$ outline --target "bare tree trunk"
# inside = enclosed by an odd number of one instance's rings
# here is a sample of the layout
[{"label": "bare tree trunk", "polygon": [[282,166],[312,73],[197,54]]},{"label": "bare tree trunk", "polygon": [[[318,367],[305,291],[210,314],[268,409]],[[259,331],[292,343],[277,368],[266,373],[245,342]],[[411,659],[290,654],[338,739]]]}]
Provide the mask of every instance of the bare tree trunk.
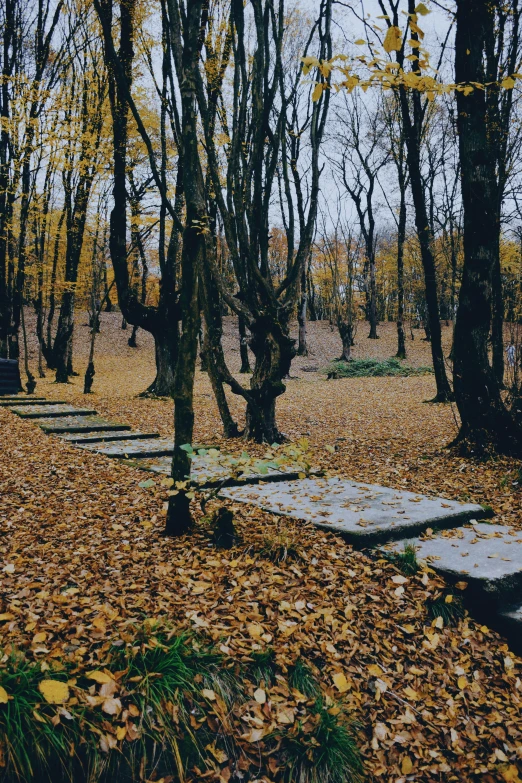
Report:
[{"label": "bare tree trunk", "polygon": [[301,275],[300,292],[300,299],[298,307],[298,342],[297,355],[302,356],[308,356],[307,335],[307,297],[306,274],[306,268],[304,268]]},{"label": "bare tree trunk", "polygon": [[353,342],[354,331],[353,324],[344,321],[339,317],[338,318],[337,324],[342,343],[342,353],[338,360],[348,362],[351,358],[351,350]]},{"label": "bare tree trunk", "polygon": [[240,354],[241,364],[240,373],[244,374],[251,373],[251,369],[249,361],[247,329],[244,317],[240,314],[238,317],[240,344]]},{"label": "bare tree trunk", "polygon": [[[454,383],[456,400],[461,419],[459,440],[468,442],[475,449],[486,449],[490,443],[502,451],[522,455],[522,432],[505,406],[501,396],[498,378],[488,359],[488,341],[492,320],[494,290],[492,282],[497,255],[496,245],[498,213],[496,206],[496,185],[495,162],[489,155],[489,147],[485,97],[483,89],[475,89],[467,95],[457,91],[457,116],[461,165],[462,169],[461,182],[464,211],[464,266],[454,338]],[[459,83],[484,83],[483,53],[485,37],[494,22],[494,11],[489,0],[457,0],[456,78]]]},{"label": "bare tree trunk", "polygon": [[398,311],[397,326],[398,348],[396,356],[401,359],[406,359],[406,342],[404,326],[404,248],[406,229],[406,209],[405,194],[404,187],[401,191],[401,200],[398,224],[397,245],[397,275],[398,297]]}]

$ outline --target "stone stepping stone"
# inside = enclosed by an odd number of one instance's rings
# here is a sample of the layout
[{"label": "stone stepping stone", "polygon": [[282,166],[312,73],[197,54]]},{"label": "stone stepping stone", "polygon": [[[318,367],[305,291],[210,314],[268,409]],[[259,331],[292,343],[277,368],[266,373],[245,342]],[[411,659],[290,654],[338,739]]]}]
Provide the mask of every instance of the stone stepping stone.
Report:
[{"label": "stone stepping stone", "polygon": [[99,416],[85,416],[81,417],[69,416],[61,416],[63,417],[41,419],[37,422],[44,432],[56,434],[74,433],[118,431],[129,431],[132,429],[128,425],[114,424]]},{"label": "stone stepping stone", "polygon": [[83,434],[79,433],[64,433],[61,435],[62,439],[77,445],[90,444],[108,442],[113,442],[123,440],[131,441],[132,440],[153,439],[161,437],[158,433],[151,433],[131,432],[127,430],[121,432],[108,430],[103,431],[87,432]]},{"label": "stone stepping stone", "polygon": [[435,570],[451,581],[466,581],[468,585],[467,592],[488,602],[498,603],[504,601],[515,602],[522,599],[522,531],[506,526],[484,523],[475,523],[470,526],[450,531],[424,539],[415,539],[410,542],[416,549],[418,558],[425,561]]},{"label": "stone stepping stone", "polygon": [[257,486],[222,490],[221,495],[235,502],[250,503],[272,513],[284,515],[310,522],[319,527],[342,535],[346,540],[359,546],[370,546],[376,543],[404,538],[423,531],[430,527],[454,527],[472,519],[483,517],[485,513],[481,506],[461,503],[440,498],[430,498],[415,493],[356,482],[333,477],[328,479],[310,478],[290,482],[282,480],[276,484],[261,484]]},{"label": "stone stepping stone", "polygon": [[55,405],[63,406],[69,404],[65,401],[60,401],[48,400],[44,398],[38,399],[33,399],[30,398],[18,400],[4,401],[0,399],[0,406],[12,407],[12,406],[28,408],[43,406],[57,406]]},{"label": "stone stepping stone", "polygon": [[[266,473],[251,472],[236,478],[230,476],[231,467],[226,464],[226,454],[219,461],[198,455],[192,459],[191,468],[191,482],[203,487],[210,487],[219,485],[226,479],[224,486],[234,486],[257,483],[261,481],[270,482],[286,480],[297,478],[299,471],[293,469],[289,466],[282,466],[280,470],[270,470]],[[171,458],[165,456],[153,459],[141,459],[133,461],[133,465],[141,469],[164,475],[170,475],[171,469]]]},{"label": "stone stepping stone", "polygon": [[[48,404],[53,404],[42,397],[36,397],[24,396],[20,394],[15,396],[0,396],[0,406],[5,407],[16,405],[27,405],[31,404],[35,405]],[[58,404],[64,404],[62,401]]]},{"label": "stone stepping stone", "polygon": [[114,443],[86,443],[78,444],[81,448],[101,454],[108,457],[117,458],[136,458],[156,456],[165,456],[172,455],[173,447],[173,440],[171,439],[156,437],[153,436],[149,438],[139,439],[128,438]]},{"label": "stone stepping stone", "polygon": [[70,416],[85,416],[97,414],[96,410],[84,408],[75,408],[74,406],[66,404],[47,404],[43,405],[14,406],[10,408],[12,412],[21,417],[30,419],[56,417]]}]

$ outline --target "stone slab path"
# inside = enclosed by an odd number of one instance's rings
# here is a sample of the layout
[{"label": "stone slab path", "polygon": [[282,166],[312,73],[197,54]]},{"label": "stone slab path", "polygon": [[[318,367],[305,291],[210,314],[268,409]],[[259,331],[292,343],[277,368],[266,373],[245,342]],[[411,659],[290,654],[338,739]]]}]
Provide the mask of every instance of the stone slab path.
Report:
[{"label": "stone slab path", "polygon": [[122,431],[130,431],[131,429],[128,425],[116,424],[109,421],[100,416],[85,416],[81,417],[69,416],[62,416],[57,418],[47,417],[39,420],[35,422],[48,434],[58,434],[56,435],[93,432]]},{"label": "stone slab path", "polygon": [[0,397],[0,407],[9,407],[14,405],[18,406],[35,405],[66,404],[65,401],[52,402],[43,398],[38,398],[28,397],[24,399],[20,399],[16,395],[10,398]]},{"label": "stone slab path", "polygon": [[98,412],[92,409],[82,408],[77,408],[68,404],[43,404],[14,406],[10,407],[10,411],[23,418],[30,418],[34,419],[39,418],[69,416],[81,416],[94,415]]},{"label": "stone slab path", "polygon": [[159,433],[145,433],[127,430],[121,431],[110,430],[104,430],[91,432],[77,433],[62,433],[61,438],[66,441],[76,445],[91,444],[107,442],[114,442],[122,440],[139,440],[143,439],[147,440],[160,438]]},{"label": "stone slab path", "polygon": [[334,478],[308,478],[295,481],[280,481],[276,486],[260,485],[254,487],[227,489],[222,492],[223,496],[233,501],[253,504],[273,513],[280,514],[307,521],[341,535],[351,542],[360,546],[370,546],[383,541],[403,538],[433,527],[454,527],[472,519],[483,517],[485,513],[481,506],[461,503],[440,498],[430,498],[414,493]]},{"label": "stone slab path", "polygon": [[[405,543],[412,543],[419,557],[451,582],[467,581],[469,589],[471,611],[508,636],[516,649],[522,653],[522,532],[506,527],[477,521],[487,515],[482,507],[338,478],[322,478],[318,476],[302,479],[289,467],[237,476],[233,458],[220,454],[219,458],[199,454],[192,460],[191,481],[201,487],[223,486],[219,494],[230,501],[255,505],[270,512],[310,522],[318,527],[339,534],[357,546],[370,547],[377,544],[396,551]],[[114,458],[126,459],[129,465],[164,475],[170,475],[173,441],[153,433],[133,432],[129,426],[108,421],[92,410],[79,408],[61,402],[20,396],[0,397],[0,404],[23,418],[33,419],[46,433],[58,435],[68,442],[86,450]]]},{"label": "stone slab path", "polygon": [[[435,570],[451,582],[465,582],[467,598],[473,613],[489,622],[510,638],[522,654],[522,531],[507,526],[477,522],[464,527],[406,541],[414,547],[419,560],[424,560]],[[383,550],[400,551],[400,544],[386,545]]]},{"label": "stone slab path", "polygon": [[172,455],[174,446],[173,439],[156,437],[152,436],[147,439],[145,438],[136,440],[131,438],[115,442],[105,443],[83,443],[78,445],[82,448],[102,454],[105,456],[115,458],[136,458],[156,456],[167,456]]},{"label": "stone slab path", "polygon": [[519,598],[522,602],[522,532],[506,526],[478,522],[468,526],[422,538],[414,538],[410,543],[415,547],[418,559],[425,560],[431,566],[452,581],[464,579],[469,585],[470,590],[484,598],[500,602],[508,596],[514,599]]},{"label": "stone slab path", "polygon": [[[217,462],[214,458],[197,455],[191,461],[191,481],[203,487],[226,486],[231,486],[256,484],[261,481],[270,483],[282,480],[290,480],[297,477],[298,473],[288,466],[282,466],[280,470],[269,470],[265,473],[261,473],[254,470],[252,472],[243,474],[237,478],[230,476],[232,469],[227,463],[227,455],[222,455]],[[156,458],[135,460],[134,464],[144,470],[165,475],[170,475],[171,467],[171,458],[166,456]]]}]

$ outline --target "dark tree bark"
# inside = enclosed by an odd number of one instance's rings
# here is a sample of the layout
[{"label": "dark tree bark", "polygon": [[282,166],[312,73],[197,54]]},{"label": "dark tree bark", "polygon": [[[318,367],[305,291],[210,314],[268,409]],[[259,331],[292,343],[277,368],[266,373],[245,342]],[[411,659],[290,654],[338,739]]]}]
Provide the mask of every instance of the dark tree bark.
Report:
[{"label": "dark tree bark", "polygon": [[[174,375],[178,356],[179,342],[178,325],[180,317],[176,286],[176,262],[180,224],[178,212],[183,199],[183,182],[181,158],[178,165],[178,178],[174,207],[170,202],[167,195],[164,174],[166,152],[164,145],[164,124],[162,119],[162,138],[161,171],[157,170],[156,161],[149,137],[131,96],[135,0],[121,5],[120,22],[120,46],[117,54],[112,37],[112,5],[110,0],[95,0],[95,5],[103,30],[106,60],[109,71],[109,93],[113,121],[114,175],[114,206],[110,218],[110,250],[119,302],[123,317],[122,328],[130,323],[146,330],[155,337],[156,379],[145,393],[171,397],[174,393]],[[127,241],[127,192],[126,188],[128,120],[130,109],[147,148],[153,179],[160,192],[161,204],[159,259],[161,275],[159,301],[157,307],[146,305],[132,284],[128,263]],[[166,255],[164,245],[164,220],[167,209],[174,219],[171,236]],[[133,232],[136,245],[141,254],[139,235]],[[164,105],[162,101],[162,118],[164,114]],[[169,56],[165,49],[164,57]]]},{"label": "dark tree bark", "polygon": [[348,362],[351,358],[351,350],[354,338],[354,327],[353,323],[344,321],[341,316],[338,316],[337,323],[339,333],[342,343],[342,353],[338,360]]},{"label": "dark tree bark", "polygon": [[[412,90],[410,94],[403,85],[398,88],[407,155],[407,162],[414,208],[416,229],[419,243],[424,275],[427,316],[427,325],[429,331],[437,392],[433,402],[448,402],[454,397],[446,373],[443,350],[435,262],[432,244],[433,240],[427,206],[421,166],[421,150],[424,119],[427,103],[423,106],[421,94],[416,90]],[[389,1],[390,13],[387,24],[398,26],[399,20],[398,4]],[[405,65],[404,42],[397,54],[397,61],[402,69]],[[415,14],[416,0],[408,0],[408,11],[410,18]],[[412,71],[418,74],[419,66],[416,60],[412,62]],[[419,37],[417,31],[411,30],[411,39],[418,41]]]},{"label": "dark tree bark", "polygon": [[242,314],[239,314],[238,319],[239,334],[240,356],[241,364],[240,373],[245,374],[251,373],[251,369],[249,361],[248,347],[249,341],[247,335],[247,328],[245,320]]},{"label": "dark tree bark", "polygon": [[[492,322],[495,266],[498,255],[498,211],[496,202],[497,188],[494,157],[491,152],[488,130],[486,97],[483,89],[474,89],[466,95],[464,90],[457,92],[458,123],[462,197],[464,210],[464,266],[454,338],[454,384],[456,400],[461,419],[459,439],[482,451],[492,444],[498,449],[520,455],[522,451],[522,434],[501,398],[499,379],[488,358],[488,343]],[[494,13],[499,4],[490,0],[458,0],[455,58],[456,80],[463,85],[485,82],[484,49],[494,22]]]},{"label": "dark tree bark", "polygon": [[403,181],[399,183],[400,191],[400,202],[399,215],[397,229],[397,291],[398,305],[397,328],[398,347],[396,357],[402,359],[406,359],[406,342],[404,326],[404,301],[405,297],[404,286],[404,248],[406,233],[406,202],[405,183],[403,177]]},{"label": "dark tree bark", "polygon": [[306,274],[306,268],[304,268],[302,272],[300,286],[300,300],[298,306],[298,342],[297,355],[302,356],[308,356],[307,333],[306,324],[307,326],[307,297]]},{"label": "dark tree bark", "polygon": [[[271,4],[256,0],[252,3],[255,49],[251,59],[247,55],[248,25],[242,0],[232,0],[230,14],[230,24],[234,70],[233,100],[229,115],[221,113],[220,120],[230,140],[227,150],[226,188],[223,187],[219,154],[215,144],[213,101],[222,99],[220,87],[216,93],[214,78],[205,83],[200,75],[198,85],[198,101],[205,137],[208,168],[241,298],[232,296],[220,271],[211,260],[212,272],[224,302],[237,314],[243,316],[251,334],[250,347],[256,360],[249,389],[242,388],[222,370],[233,391],[243,396],[247,403],[245,438],[274,442],[280,438],[275,421],[275,399],[285,391],[283,380],[288,373],[296,348],[288,333],[290,313],[294,311],[301,277],[310,253],[317,211],[320,173],[319,155],[330,98],[329,89],[311,106],[309,116],[303,118],[298,110],[296,96],[302,73],[298,72],[289,88],[282,61],[282,44],[285,31],[285,7],[282,1],[275,10]],[[269,263],[271,197],[280,165],[285,194],[285,224],[288,248],[287,269],[284,279],[278,284],[273,280]],[[308,44],[318,34],[321,59],[331,57],[331,0],[321,0],[319,20],[315,25]],[[299,170],[300,138],[305,129],[310,133],[311,160],[309,188],[304,198],[302,175]],[[295,210],[299,220],[299,243],[295,241]]]},{"label": "dark tree bark", "polygon": [[53,351],[57,383],[67,383],[73,373],[72,358],[74,318],[75,292],[85,231],[89,199],[96,170],[97,152],[100,144],[103,116],[101,109],[106,93],[104,74],[100,70],[96,94],[97,106],[93,109],[90,103],[93,97],[92,74],[84,74],[81,103],[82,107],[82,138],[78,164],[80,173],[70,205],[67,216],[66,258],[65,269],[65,288],[62,299]]},{"label": "dark tree bark", "polygon": [[[182,287],[180,304],[182,317],[182,330],[174,386],[174,445],[171,474],[175,482],[184,481],[190,474],[190,460],[183,446],[192,443],[194,424],[193,392],[197,353],[200,314],[198,290],[198,279],[204,253],[205,229],[207,218],[205,187],[198,148],[199,144],[197,115],[196,88],[200,52],[204,30],[202,23],[203,0],[189,0],[185,11],[183,29],[179,25],[181,20],[176,0],[169,0],[173,54],[176,61],[180,86],[182,111],[181,124],[181,149],[183,156],[184,186],[186,209],[186,221],[183,233],[181,264]],[[180,490],[177,494],[170,497],[166,521],[165,534],[175,536],[184,534],[191,526],[190,502],[185,490]]]}]

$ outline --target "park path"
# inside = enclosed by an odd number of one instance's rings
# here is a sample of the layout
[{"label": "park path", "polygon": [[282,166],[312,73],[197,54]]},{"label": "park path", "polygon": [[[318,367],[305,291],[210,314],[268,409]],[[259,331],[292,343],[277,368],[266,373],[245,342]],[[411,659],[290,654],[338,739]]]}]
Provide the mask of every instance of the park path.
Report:
[{"label": "park path", "polygon": [[[516,651],[522,651],[522,532],[508,526],[493,524],[485,520],[492,513],[481,506],[333,477],[313,475],[303,479],[292,466],[234,477],[227,465],[227,454],[210,458],[203,453],[192,460],[191,480],[200,487],[221,486],[220,495],[231,502],[254,505],[272,513],[293,517],[338,534],[355,546],[399,552],[405,544],[414,545],[418,557],[452,583],[466,584],[465,595],[467,607],[474,616],[506,635]],[[130,427],[106,420],[93,409],[76,407],[61,401],[51,401],[41,397],[15,394],[0,396],[0,405],[22,418],[31,420],[49,434],[57,436],[80,448],[115,459],[123,459],[138,469],[168,475],[173,447],[172,439],[161,438],[158,433],[133,431]]]}]

